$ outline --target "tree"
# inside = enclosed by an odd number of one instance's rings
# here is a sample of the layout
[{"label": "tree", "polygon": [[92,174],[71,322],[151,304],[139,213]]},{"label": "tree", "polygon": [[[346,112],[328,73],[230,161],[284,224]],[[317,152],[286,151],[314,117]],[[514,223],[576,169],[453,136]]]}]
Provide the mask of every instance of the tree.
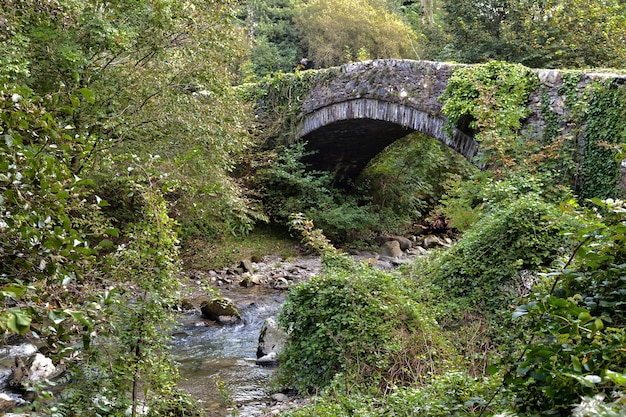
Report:
[{"label": "tree", "polygon": [[472,0],[466,1],[442,0],[444,15],[445,30],[451,35],[451,43],[446,48],[451,53],[451,58],[463,62],[473,63],[478,62],[485,62],[491,59],[500,59],[504,53],[505,46],[502,37],[502,26],[509,12],[509,2],[505,0]]},{"label": "tree", "polygon": [[[72,168],[76,174],[89,175],[106,170],[128,169],[128,163],[101,164],[108,155],[135,155],[146,160],[152,155],[159,155],[159,170],[167,175],[173,187],[168,197],[176,197],[172,211],[190,233],[216,234],[222,231],[245,231],[251,224],[239,187],[227,175],[233,166],[233,158],[249,144],[245,125],[249,119],[247,109],[232,88],[233,74],[242,50],[238,49],[240,34],[233,24],[233,2],[205,1],[172,2],[165,0],[119,1],[102,5],[96,1],[80,1],[48,2],[3,0],[2,9],[8,11],[3,45],[9,56],[5,61],[15,63],[7,75],[17,82],[24,82],[39,94],[53,94],[57,103],[49,109],[77,134],[88,138],[92,151],[81,158],[75,158]],[[72,105],[88,91],[90,105],[78,108]],[[113,178],[107,174],[100,178]]]},{"label": "tree", "polygon": [[338,65],[359,58],[419,58],[422,48],[416,35],[398,16],[367,0],[343,0],[339,1],[323,0],[315,0],[301,4],[295,21],[300,30],[309,57],[319,67]]},{"label": "tree", "polygon": [[532,67],[564,67],[568,68],[593,67],[622,67],[626,59],[626,16],[623,2],[617,0],[601,1],[557,0],[540,1],[532,0],[513,2],[498,0],[481,1],[477,0],[460,2],[449,0],[443,0],[444,18],[447,30],[452,35],[450,45],[446,48],[454,59],[467,63],[485,62],[491,59],[519,62]]},{"label": "tree", "polygon": [[525,65],[537,68],[548,68],[623,67],[626,62],[626,10],[623,4],[617,0],[599,1],[561,0],[535,1],[520,1],[504,25],[504,36],[512,59]]},{"label": "tree", "polygon": [[252,69],[255,75],[262,77],[275,71],[291,72],[306,55],[301,46],[301,38],[298,27],[294,24],[295,10],[292,0],[249,0],[246,4],[245,17],[248,34],[251,39],[251,53]]},{"label": "tree", "polygon": [[[70,385],[57,405],[61,415],[137,415],[141,389],[153,415],[189,415],[190,402],[175,389],[175,370],[168,358],[166,325],[175,297],[179,263],[177,229],[189,234],[194,225],[199,233],[244,231],[251,224],[237,185],[229,176],[235,158],[248,145],[246,108],[231,85],[239,54],[232,2],[218,1],[123,0],[104,3],[94,0],[26,1],[0,0],[0,35],[2,88],[0,94],[0,297],[0,330],[16,333],[34,332],[55,359],[68,365]],[[170,217],[173,213],[182,222],[182,228]]]}]

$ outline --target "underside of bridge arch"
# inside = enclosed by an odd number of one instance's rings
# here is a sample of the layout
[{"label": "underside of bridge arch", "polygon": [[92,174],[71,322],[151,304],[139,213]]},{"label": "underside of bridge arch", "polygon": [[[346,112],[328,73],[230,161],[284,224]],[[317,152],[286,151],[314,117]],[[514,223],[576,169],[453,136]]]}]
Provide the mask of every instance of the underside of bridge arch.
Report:
[{"label": "underside of bridge arch", "polygon": [[414,131],[390,122],[367,119],[354,119],[335,122],[320,128],[303,137],[307,143],[306,149],[315,153],[305,157],[304,162],[310,165],[312,169],[328,171],[335,173],[335,185],[344,188],[349,188],[351,181],[357,178],[359,174],[371,159],[396,140]]},{"label": "underside of bridge arch", "polygon": [[416,131],[426,134],[443,142],[472,161],[478,150],[478,145],[472,137],[457,130],[452,136],[447,135],[443,128],[446,121],[402,104],[369,99],[358,99],[334,104],[317,110],[305,116],[301,125],[298,137],[307,142],[306,149],[315,153],[305,157],[304,162],[310,165],[312,169],[335,172],[335,185],[349,189],[351,181],[355,179],[371,159],[396,140]]}]

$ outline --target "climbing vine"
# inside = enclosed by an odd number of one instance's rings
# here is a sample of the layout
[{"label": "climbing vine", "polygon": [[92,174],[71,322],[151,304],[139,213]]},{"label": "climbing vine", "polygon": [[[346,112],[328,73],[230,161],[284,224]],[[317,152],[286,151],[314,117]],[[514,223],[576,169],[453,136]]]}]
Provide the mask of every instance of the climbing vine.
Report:
[{"label": "climbing vine", "polygon": [[[562,84],[557,91],[558,97],[551,95],[548,87],[542,85],[540,114],[543,121],[543,134],[535,152],[531,153],[527,161],[531,163],[527,166],[531,172],[538,173],[544,177],[550,179],[549,183],[553,186],[570,187],[576,189],[580,162],[580,153],[578,143],[581,133],[580,127],[585,103],[580,96],[584,93],[577,87],[582,75],[580,71],[562,73]],[[561,100],[561,106],[557,103]]]},{"label": "climbing vine", "polygon": [[618,84],[614,81],[598,82],[593,83],[590,87],[591,94],[586,115],[584,151],[584,159],[581,167],[582,181],[580,195],[582,199],[597,197],[602,198],[614,198],[618,195],[619,164],[615,159],[615,150],[611,149],[612,145],[626,142],[626,128],[623,123],[626,118],[626,89],[623,84]]},{"label": "climbing vine", "polygon": [[304,95],[309,91],[313,80],[320,71],[309,70],[307,71],[297,71],[293,73],[277,73],[269,75],[257,83],[246,85],[244,91],[248,98],[256,102],[258,121],[263,130],[257,133],[263,142],[269,144],[293,144],[298,124]]},{"label": "climbing vine", "polygon": [[447,128],[450,133],[456,128],[474,134],[484,153],[485,163],[498,171],[504,168],[509,168],[517,163],[519,147],[517,143],[517,135],[523,119],[531,113],[526,105],[529,95],[537,86],[538,78],[532,70],[520,64],[513,64],[495,61],[484,64],[457,68],[449,79],[448,86],[439,99],[444,102],[442,112],[448,117]]}]

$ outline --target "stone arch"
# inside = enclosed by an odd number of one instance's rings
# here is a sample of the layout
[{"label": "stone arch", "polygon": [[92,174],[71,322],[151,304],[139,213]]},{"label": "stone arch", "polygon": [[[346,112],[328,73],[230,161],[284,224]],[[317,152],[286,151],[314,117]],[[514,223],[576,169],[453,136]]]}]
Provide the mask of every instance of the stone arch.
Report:
[{"label": "stone arch", "polygon": [[461,154],[471,162],[478,152],[478,143],[470,136],[456,129],[451,138],[444,130],[445,120],[409,106],[403,104],[367,98],[346,101],[329,105],[316,110],[304,116],[298,131],[298,137],[302,138],[316,130],[336,122],[341,121],[360,119],[368,119],[389,122],[406,128],[408,134],[412,131],[417,131],[437,139]]},{"label": "stone arch", "polygon": [[421,132],[442,142],[462,155],[471,162],[479,151],[478,143],[470,136],[456,129],[451,137],[444,130],[445,120],[405,104],[369,98],[360,98],[330,104],[315,110],[303,116],[297,132],[297,138],[307,141],[309,150],[315,150],[320,152],[304,159],[315,169],[334,171],[337,185],[346,186],[350,179],[355,179],[368,162],[383,149],[394,141],[415,131]]}]

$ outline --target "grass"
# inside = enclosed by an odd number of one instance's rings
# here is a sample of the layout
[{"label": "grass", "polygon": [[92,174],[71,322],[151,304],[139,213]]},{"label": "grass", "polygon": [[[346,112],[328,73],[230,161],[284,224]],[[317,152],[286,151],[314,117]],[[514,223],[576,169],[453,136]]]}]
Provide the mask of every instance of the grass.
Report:
[{"label": "grass", "polygon": [[183,265],[185,269],[205,270],[218,269],[235,264],[244,259],[260,258],[266,255],[277,255],[285,259],[293,258],[299,254],[299,241],[283,229],[266,225],[256,226],[252,232],[245,236],[223,235],[215,239],[196,239],[184,242],[182,250]]}]

